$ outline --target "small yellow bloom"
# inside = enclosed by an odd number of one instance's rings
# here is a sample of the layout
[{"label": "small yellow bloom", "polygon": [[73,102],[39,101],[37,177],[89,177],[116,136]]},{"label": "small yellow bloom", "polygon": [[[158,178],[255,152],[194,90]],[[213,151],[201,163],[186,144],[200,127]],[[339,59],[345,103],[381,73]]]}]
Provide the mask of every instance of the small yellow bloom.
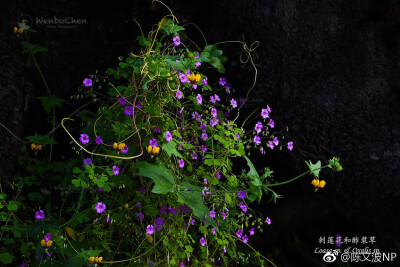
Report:
[{"label": "small yellow bloom", "polygon": [[152,146],[150,144],[147,149],[148,153],[151,153],[152,149]]},{"label": "small yellow bloom", "polygon": [[195,77],[195,81],[198,82],[199,82],[201,78],[200,74],[196,74]]},{"label": "small yellow bloom", "polygon": [[159,154],[160,148],[158,147],[153,147],[153,154]]},{"label": "small yellow bloom", "polygon": [[326,184],[327,183],[323,180],[317,180],[315,179],[311,182],[312,186],[313,184],[315,188],[315,192],[316,192],[320,189],[324,187]]},{"label": "small yellow bloom", "polygon": [[18,30],[18,34],[22,34],[24,30],[25,29],[21,28]]},{"label": "small yellow bloom", "polygon": [[319,187],[322,188],[325,186],[326,182],[323,180],[322,179],[319,183]]},{"label": "small yellow bloom", "polygon": [[123,206],[126,208],[130,207],[129,206],[129,204],[127,203]]},{"label": "small yellow bloom", "polygon": [[13,29],[15,34],[16,32],[17,34],[18,29],[19,28],[15,27]]},{"label": "small yellow bloom", "polygon": [[316,187],[318,186],[319,182],[315,179],[313,179],[311,183],[313,185]]},{"label": "small yellow bloom", "polygon": [[41,246],[46,249],[50,247],[50,245],[51,247],[53,242],[54,241],[50,240],[46,242],[43,238],[41,241]]},{"label": "small yellow bloom", "polygon": [[95,257],[95,262],[100,263],[102,261],[103,257]]},{"label": "small yellow bloom", "polygon": [[117,149],[118,148],[118,144],[114,142],[113,145],[113,149]]},{"label": "small yellow bloom", "polygon": [[94,261],[94,257],[93,256],[89,258],[89,261],[92,262]]},{"label": "small yellow bloom", "polygon": [[35,151],[36,152],[40,151],[41,149],[42,151],[42,145],[38,144],[39,145],[35,144],[31,144],[31,150]]},{"label": "small yellow bloom", "polygon": [[118,148],[119,150],[123,150],[125,147],[125,143],[120,143],[119,145],[118,143]]}]

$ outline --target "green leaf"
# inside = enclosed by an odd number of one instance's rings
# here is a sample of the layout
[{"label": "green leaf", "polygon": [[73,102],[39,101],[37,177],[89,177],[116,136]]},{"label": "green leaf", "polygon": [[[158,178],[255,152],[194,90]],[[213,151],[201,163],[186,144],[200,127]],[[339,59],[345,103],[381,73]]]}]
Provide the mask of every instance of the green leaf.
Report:
[{"label": "green leaf", "polygon": [[38,135],[36,132],[34,136],[28,136],[25,138],[32,142],[36,144],[42,144],[44,146],[50,144],[56,144],[58,143],[47,135],[41,136],[43,135]]},{"label": "green leaf", "polygon": [[11,264],[13,262],[14,256],[11,254],[7,252],[3,253],[0,253],[0,262],[4,263],[5,264]]},{"label": "green leaf", "polygon": [[151,164],[147,162],[142,161],[136,163],[135,166],[139,171],[139,176],[144,176],[152,179],[155,184],[153,188],[152,192],[158,194],[165,194],[169,192],[173,191],[174,183],[174,178],[172,172],[168,169],[161,165],[157,165]]},{"label": "green leaf", "polygon": [[250,172],[247,173],[248,176],[253,179],[260,179],[259,175],[256,170],[254,166],[248,157],[244,155],[244,159],[245,158],[250,169]]},{"label": "green leaf", "polygon": [[[201,188],[197,186],[195,186],[191,184],[187,181],[186,181],[179,185],[180,191],[179,193],[178,191],[178,202],[179,202],[188,206],[194,211],[194,215],[200,219],[201,220],[202,220],[206,217],[209,212],[208,208],[207,208],[202,200]],[[191,188],[190,191],[186,189]]]},{"label": "green leaf", "polygon": [[183,158],[183,156],[178,152],[176,148],[177,144],[173,141],[169,141],[171,142],[163,143],[162,145],[162,149],[167,153],[170,158],[172,154],[179,158]]},{"label": "green leaf", "polygon": [[319,179],[319,174],[321,166],[321,161],[318,161],[315,165],[314,163],[313,165],[311,161],[307,162],[306,160],[306,164],[307,164],[309,168],[317,179]]},{"label": "green leaf", "polygon": [[180,30],[181,31],[185,30],[185,28],[176,24],[173,20],[169,19],[167,19],[167,22],[160,27],[163,30],[167,33],[167,35],[173,34],[177,34]]},{"label": "green leaf", "polygon": [[57,106],[62,107],[62,104],[67,101],[63,100],[65,99],[53,97],[51,98],[43,96],[39,97],[36,97],[41,100],[42,104],[42,105],[47,113],[49,114],[51,110],[52,107],[56,105]]},{"label": "green leaf", "polygon": [[47,48],[41,47],[41,46],[37,44],[32,44],[28,42],[24,41],[22,42],[21,43],[23,48],[22,53],[25,54],[35,53],[38,52],[47,51]]},{"label": "green leaf", "polygon": [[177,62],[174,60],[169,59],[165,59],[166,62],[173,67],[178,69],[182,71],[182,72],[186,72],[186,67],[188,63],[187,60],[181,60],[178,62]]}]

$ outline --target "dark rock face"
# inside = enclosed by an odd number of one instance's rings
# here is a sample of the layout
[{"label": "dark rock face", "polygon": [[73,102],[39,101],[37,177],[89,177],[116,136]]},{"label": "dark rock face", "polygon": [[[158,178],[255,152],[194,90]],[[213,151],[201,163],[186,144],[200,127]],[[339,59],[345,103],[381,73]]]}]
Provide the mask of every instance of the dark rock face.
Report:
[{"label": "dark rock face", "polygon": [[[244,40],[249,44],[260,41],[255,61],[258,71],[257,84],[249,99],[254,104],[246,112],[270,104],[277,129],[289,126],[285,141],[293,140],[295,148],[292,152],[273,153],[265,157],[253,157],[257,166],[269,165],[275,167],[277,180],[284,180],[306,170],[305,160],[326,162],[333,156],[340,156],[344,171],[339,174],[324,170],[321,175],[327,182],[326,189],[315,194],[310,184],[312,178],[308,177],[277,190],[285,196],[276,206],[265,203],[259,209],[273,220],[270,230],[263,233],[272,245],[263,247],[264,253],[271,253],[275,243],[286,244],[296,232],[307,251],[298,252],[294,245],[287,249],[281,247],[284,256],[297,254],[308,263],[322,262],[321,257],[312,253],[319,236],[334,236],[339,232],[349,236],[376,235],[378,247],[389,251],[400,250],[399,238],[400,230],[396,219],[400,218],[400,104],[400,4],[389,0],[374,1],[370,0],[313,0],[307,1],[291,0],[199,1],[165,1],[180,20],[198,24],[211,44],[226,40]],[[56,96],[71,96],[85,75],[115,64],[117,56],[124,55],[135,47],[135,37],[140,33],[131,19],[135,17],[140,19],[145,32],[168,12],[162,5],[150,6],[150,1],[132,1],[101,6],[94,9],[93,5],[66,2],[58,7],[35,1],[22,6],[10,1],[3,10],[8,10],[0,21],[10,29],[15,25],[17,13],[22,10],[34,17],[71,16],[87,19],[88,23],[73,30],[53,30],[40,25],[37,41],[49,50],[40,60]],[[0,114],[1,122],[20,137],[34,128],[24,111],[40,110],[32,99],[45,93],[35,70],[31,70],[27,80],[22,68],[25,59],[16,51],[18,45],[12,32],[0,32],[1,61],[0,66]],[[220,46],[229,57],[226,76],[238,94],[244,97],[253,80],[252,72],[239,63],[240,44],[224,44]],[[12,165],[16,157],[0,149],[0,172],[9,176],[15,171]],[[2,129],[0,133],[5,141],[7,150],[17,149],[20,144]],[[187,26],[190,36],[198,35],[197,29]],[[199,46],[203,46],[202,39],[198,37]]]}]

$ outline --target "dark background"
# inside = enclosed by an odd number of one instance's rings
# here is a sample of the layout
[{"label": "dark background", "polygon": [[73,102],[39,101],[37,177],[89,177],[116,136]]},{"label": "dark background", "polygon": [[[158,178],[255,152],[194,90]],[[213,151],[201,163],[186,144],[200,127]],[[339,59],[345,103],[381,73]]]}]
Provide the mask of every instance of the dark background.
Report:
[{"label": "dark background", "polygon": [[[224,0],[208,1],[165,1],[182,23],[195,23],[200,27],[210,44],[228,40],[244,40],[249,44],[259,40],[255,62],[259,72],[256,86],[249,98],[249,105],[242,116],[270,104],[277,130],[289,126],[286,140],[294,140],[294,151],[269,152],[264,157],[252,150],[252,157],[257,167],[272,166],[276,180],[283,181],[307,170],[304,160],[320,161],[324,164],[334,156],[340,157],[344,170],[338,174],[324,169],[320,175],[327,183],[324,189],[315,193],[311,184],[312,177],[307,177],[276,189],[284,197],[275,204],[264,199],[260,206],[252,207],[272,219],[272,223],[253,245],[280,266],[324,266],[321,254],[314,254],[315,247],[330,248],[335,246],[318,244],[318,238],[340,235],[349,237],[376,236],[376,247],[383,252],[397,252],[397,267],[400,261],[400,181],[399,176],[400,138],[400,5],[397,1],[347,0]],[[64,1],[0,1],[0,40],[0,122],[21,138],[51,127],[37,97],[47,94],[36,68],[26,66],[27,57],[21,54],[20,39],[11,31],[23,14],[33,18],[36,34],[32,35],[32,42],[48,48],[48,52],[38,53],[38,60],[52,92],[58,97],[68,98],[75,93],[84,78],[98,70],[103,71],[116,65],[118,56],[125,56],[132,50],[137,51],[136,36],[141,33],[132,18],[139,20],[145,34],[169,11],[162,5],[145,0],[108,2]],[[239,58],[242,47],[238,44],[224,44],[219,46],[229,58],[226,77],[238,96],[244,96],[251,86],[254,73],[248,65],[241,65]],[[4,130],[0,129],[1,142],[0,157],[0,176],[4,186],[17,171],[17,155],[21,144]],[[36,18],[52,18],[56,16],[85,19],[87,23],[71,28],[50,28],[44,24],[35,24]],[[85,100],[73,100],[57,113],[58,120],[83,104]],[[196,27],[187,25],[187,34],[203,48],[204,43]],[[55,147],[56,160],[71,153],[66,146]],[[65,133],[60,130],[54,135],[57,141],[67,140]]]}]

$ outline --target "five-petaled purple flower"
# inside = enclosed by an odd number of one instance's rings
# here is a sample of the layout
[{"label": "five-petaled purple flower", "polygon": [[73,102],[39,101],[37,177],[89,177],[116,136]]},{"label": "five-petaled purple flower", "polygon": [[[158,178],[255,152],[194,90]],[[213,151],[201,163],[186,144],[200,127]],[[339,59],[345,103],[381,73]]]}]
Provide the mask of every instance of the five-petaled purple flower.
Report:
[{"label": "five-petaled purple flower", "polygon": [[248,241],[248,236],[246,235],[245,234],[242,238],[243,243],[247,243]]},{"label": "five-petaled purple flower", "polygon": [[195,61],[195,66],[198,67],[202,64],[200,63],[202,62],[198,61],[196,63]]},{"label": "five-petaled purple flower", "polygon": [[161,205],[160,209],[159,209],[161,214],[163,214],[167,212],[167,206],[163,204],[164,205]]},{"label": "five-petaled purple flower", "polygon": [[222,87],[223,86],[226,84],[226,80],[223,76],[221,79],[220,77],[219,83]]},{"label": "five-petaled purple flower", "polygon": [[255,234],[255,230],[253,226],[252,228],[251,228],[249,233],[251,234],[249,235],[254,235]]},{"label": "five-petaled purple flower", "polygon": [[270,149],[273,149],[274,148],[274,144],[273,141],[268,141],[268,147],[269,145]]},{"label": "five-petaled purple flower", "polygon": [[278,137],[274,137],[273,142],[276,147],[279,143],[279,141]]},{"label": "five-petaled purple flower", "polygon": [[139,219],[141,222],[144,218],[144,216],[142,212],[138,212],[140,213],[136,213],[138,214],[136,215]]},{"label": "five-petaled purple flower", "polygon": [[212,219],[216,217],[216,212],[213,210],[212,209],[209,213],[210,218],[212,218]]},{"label": "five-petaled purple flower", "polygon": [[293,143],[291,140],[289,143],[288,141],[287,148],[291,151],[293,148]]},{"label": "five-petaled purple flower", "polygon": [[269,117],[269,113],[267,109],[262,109],[261,114],[261,116],[265,119],[267,119]]},{"label": "five-petaled purple flower", "polygon": [[261,138],[260,137],[256,135],[253,140],[256,144],[256,145],[260,145],[261,143]]},{"label": "five-petaled purple flower", "polygon": [[168,131],[167,131],[164,137],[165,137],[166,141],[168,142],[172,141],[172,134]]},{"label": "five-petaled purple flower", "polygon": [[256,130],[257,134],[261,132],[262,130],[263,125],[262,124],[259,120],[257,123],[258,124],[256,124],[254,129]]},{"label": "five-petaled purple flower", "polygon": [[87,158],[82,161],[84,161],[84,165],[91,165],[92,164],[92,160],[89,158]]},{"label": "five-petaled purple flower", "polygon": [[199,93],[196,97],[197,103],[198,105],[202,104],[202,97]]},{"label": "five-petaled purple flower", "polygon": [[239,204],[240,209],[241,208],[244,213],[248,212],[247,211],[247,206],[242,202],[240,203]]},{"label": "five-petaled purple flower", "polygon": [[217,116],[217,110],[214,108],[212,108],[211,110],[211,114],[215,119]]},{"label": "five-petaled purple flower", "polygon": [[122,97],[118,99],[118,103],[123,106],[125,105],[127,101],[125,100],[126,99]]},{"label": "five-petaled purple flower", "polygon": [[48,233],[44,236],[44,240],[47,242],[51,239],[51,235],[52,234]]},{"label": "five-petaled purple flower", "polygon": [[133,107],[131,106],[126,106],[124,110],[124,114],[129,117],[130,116],[134,115],[133,114]]},{"label": "five-petaled purple flower", "polygon": [[206,244],[206,240],[203,236],[200,240],[201,246],[205,246]]},{"label": "five-petaled purple flower", "polygon": [[184,167],[184,163],[185,164],[183,159],[180,159],[179,162],[179,167],[182,168]]},{"label": "five-petaled purple flower", "polygon": [[129,148],[127,144],[125,144],[124,148],[119,151],[123,154],[126,154],[128,152]]},{"label": "five-petaled purple flower", "polygon": [[156,224],[159,225],[163,225],[164,223],[164,219],[162,217],[158,217],[156,220]]},{"label": "five-petaled purple flower", "polygon": [[153,129],[154,133],[161,133],[161,130],[159,126],[158,126]]},{"label": "five-petaled purple flower", "polygon": [[178,89],[176,93],[176,96],[178,99],[182,99],[183,96],[181,91]]},{"label": "five-petaled purple flower", "polygon": [[152,147],[158,147],[158,143],[156,139],[154,138],[150,140],[149,141],[149,145]]},{"label": "five-petaled purple flower", "polygon": [[173,39],[173,45],[175,46],[179,46],[180,44],[180,40],[179,36],[175,36]]},{"label": "five-petaled purple flower", "polygon": [[83,80],[83,84],[87,87],[93,86],[92,85],[92,80],[90,78],[86,78]]},{"label": "five-petaled purple flower", "polygon": [[89,136],[86,134],[81,134],[79,139],[82,144],[86,144],[89,143]]},{"label": "five-petaled purple flower", "polygon": [[193,153],[191,156],[193,160],[197,160],[198,158],[198,157],[197,153]]},{"label": "five-petaled purple flower", "polygon": [[208,79],[206,76],[202,81],[204,86],[208,85],[207,84]]},{"label": "five-petaled purple flower", "polygon": [[119,174],[119,170],[120,170],[118,166],[114,165],[113,167],[113,171],[112,169],[114,175],[118,175]]},{"label": "five-petaled purple flower", "polygon": [[269,226],[271,224],[271,220],[268,216],[266,219],[266,222]]},{"label": "five-petaled purple flower", "polygon": [[236,232],[238,238],[241,238],[243,233],[243,231],[244,230],[240,229]]},{"label": "five-petaled purple flower", "polygon": [[100,136],[96,136],[95,141],[96,144],[101,144],[103,141],[101,137]]},{"label": "five-petaled purple flower", "polygon": [[271,128],[274,128],[274,121],[271,119],[270,118],[269,125]]},{"label": "five-petaled purple flower", "polygon": [[141,194],[145,194],[146,192],[146,188],[144,187],[140,187],[139,191],[140,191]]},{"label": "five-petaled purple flower", "polygon": [[230,101],[233,108],[236,108],[237,106],[237,101],[233,99],[230,100],[232,101]]},{"label": "five-petaled purple flower", "polygon": [[106,205],[101,202],[98,202],[95,207],[95,208],[98,214],[99,213],[104,213],[105,209],[106,209]]},{"label": "five-petaled purple flower", "polygon": [[146,232],[148,235],[152,235],[154,232],[154,226],[152,225],[148,225],[146,231]]},{"label": "five-petaled purple flower", "polygon": [[238,192],[238,198],[240,199],[244,199],[246,197],[246,193],[242,190]]},{"label": "five-petaled purple flower", "polygon": [[35,219],[37,220],[44,219],[45,215],[43,210],[40,210],[36,212],[35,215]]},{"label": "five-petaled purple flower", "polygon": [[204,140],[208,139],[208,135],[204,132],[202,135],[202,139]]}]

